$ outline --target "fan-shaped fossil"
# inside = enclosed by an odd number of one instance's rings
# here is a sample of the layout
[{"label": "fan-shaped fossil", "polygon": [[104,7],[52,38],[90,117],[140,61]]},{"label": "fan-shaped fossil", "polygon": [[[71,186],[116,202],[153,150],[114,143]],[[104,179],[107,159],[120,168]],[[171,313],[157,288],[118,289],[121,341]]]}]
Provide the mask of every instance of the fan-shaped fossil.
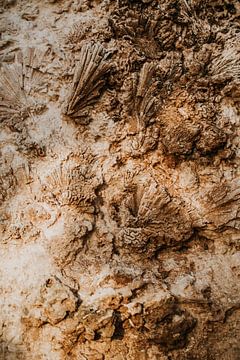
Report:
[{"label": "fan-shaped fossil", "polygon": [[[240,191],[239,182],[235,181],[231,183],[226,182],[220,183],[215,185],[207,192],[206,197],[208,201],[205,202],[206,212],[206,218],[211,224],[211,226],[217,228],[221,231],[231,228],[236,230],[239,235],[240,223],[239,219]],[[213,204],[210,207],[209,204]]]},{"label": "fan-shaped fossil", "polygon": [[182,19],[191,24],[191,29],[194,35],[196,35],[199,33],[204,34],[205,37],[208,37],[210,34],[210,26],[207,20],[204,20],[200,18],[197,14],[195,7],[196,3],[192,0],[181,0],[181,11]]},{"label": "fan-shaped fossil", "polygon": [[61,206],[67,205],[71,205],[79,207],[84,211],[92,213],[94,210],[93,201],[95,197],[94,185],[92,181],[91,176],[83,167],[79,166],[71,167],[67,165],[61,165],[54,170],[50,175],[46,177],[45,184],[47,192],[50,194],[50,200],[57,203]]},{"label": "fan-shaped fossil", "polygon": [[99,43],[94,44],[88,43],[82,46],[80,54],[80,61],[76,65],[74,76],[68,98],[64,107],[63,112],[65,115],[74,118],[77,123],[83,118],[88,116],[90,108],[100,96],[102,89],[106,82],[106,75],[110,68],[110,64],[107,60],[109,56],[109,52],[104,49]]},{"label": "fan-shaped fossil", "polygon": [[[146,136],[154,138],[154,145],[151,140],[146,142],[146,150],[155,145],[158,138],[156,129],[149,130],[154,121],[161,103],[157,95],[159,93],[158,88],[159,82],[156,75],[157,65],[155,62],[147,62],[142,67],[139,74],[135,73],[131,74],[130,77],[126,78],[123,84],[121,91],[120,100],[123,105],[123,113],[125,112],[126,116],[129,120],[130,126],[135,133],[137,133],[137,138],[134,139],[131,145],[132,149],[138,153],[140,148],[144,151],[143,146]],[[152,132],[154,136],[151,136]]]},{"label": "fan-shaped fossil", "polygon": [[111,25],[116,35],[120,37],[124,36],[129,37],[136,37],[141,34],[154,35],[154,29],[156,28],[157,22],[152,20],[143,14],[140,14],[137,10],[132,10],[126,11],[126,7],[122,7],[109,18],[110,25]]},{"label": "fan-shaped fossil", "polygon": [[158,108],[158,100],[156,96],[156,92],[158,84],[155,74],[156,73],[157,65],[155,62],[147,62],[142,67],[139,74],[133,73],[124,83],[122,89],[122,100],[123,104],[127,107],[129,113],[136,119],[137,123],[138,130],[143,129],[147,126],[152,118],[156,115]]},{"label": "fan-shaped fossil", "polygon": [[144,63],[139,73],[133,73],[125,79],[121,91],[121,102],[127,110],[128,115],[131,115],[136,121],[138,126],[138,130],[142,130],[152,123],[157,115],[161,105],[162,105],[162,98],[165,97],[171,93],[172,84],[175,79],[179,78],[182,72],[182,63],[178,56],[174,53],[173,53],[158,62],[154,61]]},{"label": "fan-shaped fossil", "polygon": [[156,70],[156,64],[152,63],[145,63],[142,68],[139,77],[138,85],[136,94],[135,103],[135,108],[140,126],[146,125],[149,121],[156,113],[158,108],[157,105],[157,99],[154,95],[157,87],[158,82],[154,79],[153,75]]},{"label": "fan-shaped fossil", "polygon": [[163,10],[161,14],[160,20],[159,20],[155,37],[162,50],[170,50],[182,48],[183,46],[192,47],[194,44],[199,43],[203,44],[208,41],[211,35],[212,31],[211,27],[207,19],[205,7],[205,2],[201,2],[201,5],[192,0],[178,0],[177,5],[172,1],[166,2],[166,4],[162,5],[164,10],[166,7],[172,7],[171,15],[165,15]]},{"label": "fan-shaped fossil", "polygon": [[159,18],[159,14],[152,16],[143,12],[140,12],[135,9],[128,10],[127,7],[122,7],[117,11],[113,13],[109,19],[109,23],[111,27],[113,32],[117,38],[122,39],[130,40],[133,46],[140,51],[152,59],[159,57],[159,51],[158,34],[160,26]]},{"label": "fan-shaped fossil", "polygon": [[138,252],[145,252],[149,255],[154,253],[157,249],[163,246],[172,246],[182,242],[188,240],[192,234],[191,221],[186,211],[180,210],[180,202],[176,199],[172,199],[167,190],[152,182],[147,189],[142,185],[136,186],[130,190],[127,196],[125,195],[118,208],[119,212],[117,223],[119,223],[120,229],[117,245],[121,248],[126,249],[131,248]]},{"label": "fan-shaped fossil", "polygon": [[43,109],[45,106],[40,102],[35,100],[34,95],[35,92],[41,90],[45,83],[45,78],[44,74],[41,70],[41,66],[46,53],[47,52],[33,48],[29,48],[24,52],[20,52],[16,55],[15,64],[3,65],[0,74],[0,121],[6,121],[11,123],[11,120],[16,119],[23,119],[38,111]]},{"label": "fan-shaped fossil", "polygon": [[211,80],[215,82],[223,82],[227,80],[235,80],[240,79],[240,53],[239,48],[237,48],[233,46],[227,46],[220,54],[213,59],[209,67],[209,72],[211,76]]}]

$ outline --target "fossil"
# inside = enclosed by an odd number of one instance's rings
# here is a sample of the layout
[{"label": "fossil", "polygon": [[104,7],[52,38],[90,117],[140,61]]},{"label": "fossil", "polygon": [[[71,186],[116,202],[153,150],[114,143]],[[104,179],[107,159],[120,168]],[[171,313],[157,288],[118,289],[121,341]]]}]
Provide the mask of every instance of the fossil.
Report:
[{"label": "fossil", "polygon": [[178,211],[179,204],[176,200],[172,201],[171,197],[166,189],[151,181],[149,185],[146,189],[143,184],[131,186],[124,198],[116,202],[113,202],[115,208],[119,209],[117,217],[120,230],[117,244],[121,248],[127,250],[129,247],[138,253],[145,253],[149,256],[153,255],[155,251],[163,246],[173,246],[184,239],[187,240],[192,234],[191,220],[186,211]]},{"label": "fossil", "polygon": [[154,95],[154,91],[156,91],[157,83],[153,76],[157,66],[153,63],[145,63],[142,68],[139,77],[138,85],[135,100],[135,106],[139,127],[146,126],[151,119],[156,115],[157,109],[157,99]]},{"label": "fossil", "polygon": [[94,210],[93,202],[96,196],[94,189],[94,183],[91,174],[84,169],[81,165],[72,167],[65,164],[57,167],[50,175],[46,176],[44,183],[44,187],[49,195],[49,200],[55,202],[61,206],[67,205],[74,206],[78,207],[84,211],[92,213]]},{"label": "fossil", "polygon": [[89,115],[90,109],[100,96],[103,88],[106,82],[106,76],[110,69],[110,64],[108,60],[109,54],[99,43],[94,44],[89,43],[82,46],[80,54],[80,60],[76,65],[75,71],[68,97],[65,105],[63,111],[64,114],[72,118],[77,122],[84,121]]},{"label": "fossil", "polygon": [[240,63],[239,36],[240,0],[62,0],[26,1],[0,0],[0,359],[133,360],[176,360],[239,359],[240,349],[240,263],[239,250],[240,228],[240,111]]},{"label": "fossil", "polygon": [[187,1],[189,0],[181,0],[180,5],[181,3],[181,15],[183,19],[187,22],[191,24],[191,28],[193,32],[193,34],[198,35],[200,32],[205,38],[205,39],[210,36],[211,30],[210,24],[208,23],[207,19],[202,19],[197,15],[196,10],[196,5],[194,1],[193,0]]},{"label": "fossil", "polygon": [[239,48],[233,45],[231,46],[226,46],[226,47],[219,55],[212,59],[212,60],[209,66],[209,72],[211,76],[211,80],[214,82],[218,82],[222,83],[228,80],[239,80],[240,78],[240,53]]},{"label": "fossil", "polygon": [[11,123],[11,120],[20,121],[33,114],[43,110],[47,106],[36,98],[36,93],[39,93],[42,89],[46,87],[46,76],[41,70],[41,65],[47,52],[33,48],[28,48],[25,52],[20,52],[16,55],[15,64],[2,65],[0,76],[0,121],[3,122]]},{"label": "fossil", "polygon": [[150,16],[142,12],[132,9],[128,10],[127,7],[120,7],[119,10],[111,14],[111,17],[109,17],[109,22],[115,36],[120,39],[120,38],[131,42],[134,47],[140,52],[146,55],[151,59],[159,58],[160,53],[160,49],[158,40],[159,30],[161,25],[159,13],[155,16]]}]

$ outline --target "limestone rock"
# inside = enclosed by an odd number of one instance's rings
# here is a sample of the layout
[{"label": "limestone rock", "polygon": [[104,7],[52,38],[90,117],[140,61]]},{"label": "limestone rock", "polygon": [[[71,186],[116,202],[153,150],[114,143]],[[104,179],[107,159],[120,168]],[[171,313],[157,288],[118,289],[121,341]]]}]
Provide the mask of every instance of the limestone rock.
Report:
[{"label": "limestone rock", "polygon": [[0,360],[20,359],[75,360],[208,360],[223,359],[238,360],[240,356],[240,256],[239,252],[240,230],[240,127],[239,104],[240,65],[239,30],[240,6],[237,0],[202,1],[198,0],[83,0],[5,1],[0,2],[0,293]]}]

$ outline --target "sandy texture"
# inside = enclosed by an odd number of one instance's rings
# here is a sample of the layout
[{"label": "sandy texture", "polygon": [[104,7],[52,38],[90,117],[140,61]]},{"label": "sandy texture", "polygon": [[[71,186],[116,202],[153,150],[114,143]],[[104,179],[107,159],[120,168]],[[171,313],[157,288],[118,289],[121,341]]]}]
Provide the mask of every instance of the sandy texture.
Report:
[{"label": "sandy texture", "polygon": [[240,94],[240,5],[238,0],[187,0],[49,1],[1,0],[0,8],[0,233],[0,360],[49,360],[75,359],[80,360],[240,360],[240,256],[239,252],[240,230],[240,118],[239,114]]}]

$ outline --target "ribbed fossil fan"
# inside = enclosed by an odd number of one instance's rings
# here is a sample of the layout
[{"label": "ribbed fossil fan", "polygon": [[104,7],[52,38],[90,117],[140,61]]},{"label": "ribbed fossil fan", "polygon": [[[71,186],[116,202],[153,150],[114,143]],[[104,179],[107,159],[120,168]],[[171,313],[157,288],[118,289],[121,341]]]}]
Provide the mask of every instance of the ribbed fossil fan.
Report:
[{"label": "ribbed fossil fan", "polygon": [[239,239],[240,227],[240,191],[239,180],[230,183],[226,182],[215,184],[211,189],[206,191],[206,200],[203,205],[206,210],[205,218],[209,224],[209,228],[210,232],[214,229],[214,230],[218,229],[218,237],[231,229],[232,233],[232,238],[237,237],[235,238]]},{"label": "ribbed fossil fan", "polygon": [[123,7],[118,10],[112,13],[109,19],[109,23],[112,30],[115,36],[120,39],[130,40],[131,44],[139,51],[144,54],[148,57],[152,59],[159,58],[160,52],[159,44],[158,40],[159,28],[161,28],[160,17],[158,13],[154,16],[149,16],[149,14],[145,14],[144,12],[140,12],[135,9],[128,10],[127,7]]},{"label": "ribbed fossil fan", "polygon": [[56,168],[50,175],[46,177],[45,184],[46,189],[48,194],[50,194],[49,199],[50,201],[58,204],[61,206],[68,205],[72,205],[82,209],[84,211],[91,213],[94,211],[94,207],[92,203],[96,196],[94,190],[94,185],[92,181],[91,174],[85,169],[81,166],[77,166],[71,167],[65,164]]},{"label": "ribbed fossil fan", "polygon": [[149,123],[152,118],[156,115],[158,108],[159,103],[156,94],[158,83],[155,76],[157,65],[153,62],[143,64],[143,66],[139,74],[133,73],[130,78],[127,78],[123,85],[122,90],[122,101],[130,113],[130,115],[134,117],[137,120],[138,130],[144,129]]},{"label": "ribbed fossil fan", "polygon": [[115,202],[114,206],[118,211],[117,219],[120,229],[118,240],[116,244],[119,248],[126,249],[132,248],[137,253],[145,252],[151,256],[155,251],[163,246],[173,246],[189,239],[192,234],[191,220],[187,212],[181,209],[181,201],[177,199],[173,200],[166,189],[161,187],[155,183],[150,183],[147,189],[142,183],[130,189],[127,195],[125,194],[119,207]]},{"label": "ribbed fossil fan", "polygon": [[228,46],[217,56],[213,59],[209,67],[209,71],[211,76],[212,81],[217,82],[223,82],[227,80],[239,80],[240,78],[240,54],[239,45],[237,45],[237,47],[232,46]]},{"label": "ribbed fossil fan", "polygon": [[109,56],[109,52],[104,49],[99,43],[94,44],[89,43],[82,46],[80,54],[80,61],[76,65],[74,76],[68,98],[64,107],[63,113],[68,116],[74,118],[76,122],[81,122],[81,118],[88,117],[91,106],[93,105],[100,96],[102,89],[106,82],[106,75],[110,68],[110,64],[107,60]]},{"label": "ribbed fossil fan", "polygon": [[141,125],[146,124],[150,121],[150,119],[156,115],[158,108],[157,103],[157,99],[154,95],[156,91],[158,82],[154,78],[154,73],[156,70],[156,64],[152,63],[145,63],[142,68],[139,77],[138,85],[136,94],[135,103],[135,108],[139,121]]},{"label": "ribbed fossil fan", "polygon": [[192,0],[181,0],[181,11],[182,19],[188,23],[191,24],[191,29],[194,35],[201,34],[207,38],[210,34],[210,26],[207,20],[204,20],[198,17],[195,7],[195,2]]},{"label": "ribbed fossil fan", "polygon": [[20,52],[16,55],[15,64],[3,65],[0,74],[0,121],[6,121],[8,122],[14,119],[23,119],[35,112],[41,110],[45,107],[42,103],[35,101],[34,96],[35,91],[40,91],[45,84],[45,78],[44,74],[40,69],[47,51],[38,50],[34,48],[29,48],[24,52]]}]

